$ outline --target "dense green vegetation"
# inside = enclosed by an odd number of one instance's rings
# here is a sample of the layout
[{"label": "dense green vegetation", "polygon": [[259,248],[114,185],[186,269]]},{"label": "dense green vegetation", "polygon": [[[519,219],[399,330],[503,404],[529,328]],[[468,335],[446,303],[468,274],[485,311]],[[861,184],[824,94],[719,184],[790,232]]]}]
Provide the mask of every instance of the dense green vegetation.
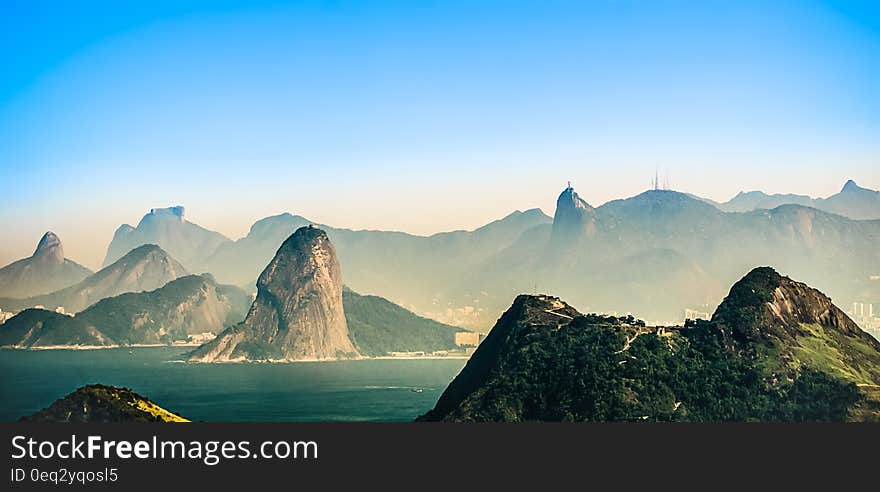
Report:
[{"label": "dense green vegetation", "polygon": [[30,346],[34,341],[39,339],[42,345],[93,344],[94,338],[88,329],[88,324],[80,320],[58,313],[41,309],[26,309],[4,323],[0,327],[0,346]]},{"label": "dense green vegetation", "polygon": [[725,351],[722,334],[707,322],[662,337],[622,320],[609,322],[608,317],[579,317],[558,331],[537,327],[518,334],[515,345],[506,348],[499,363],[489,376],[490,383],[468,397],[452,419],[484,421],[811,421],[838,421],[846,419],[848,410],[860,400],[856,385],[833,378],[822,372],[806,369],[795,374],[792,379],[769,384],[760,366],[750,359]]},{"label": "dense green vegetation", "polygon": [[[101,300],[75,317],[100,328],[101,332],[121,344],[141,343],[151,338],[151,333],[159,331],[162,327],[167,327],[164,334],[159,336],[158,342],[167,343],[177,340],[186,340],[188,333],[185,326],[176,326],[166,322],[167,315],[177,309],[180,304],[197,295],[199,291],[204,289],[207,282],[212,282],[211,278],[195,275],[175,279],[159,289],[147,292],[129,293]],[[249,298],[242,290],[229,286],[216,286],[218,293],[227,297],[233,309],[229,313],[224,321],[223,328],[236,323],[244,318],[248,304]]]},{"label": "dense green vegetation", "polygon": [[812,421],[880,421],[880,343],[862,330],[822,293],[766,267],[756,268],[735,284],[710,320],[688,321],[684,327],[649,327],[631,317],[621,318],[581,314],[555,297],[519,295],[468,363],[422,420],[480,421]]},{"label": "dense green vegetation", "polygon": [[360,295],[346,288],[343,292],[344,311],[349,332],[353,342],[363,356],[381,356],[391,352],[424,351],[455,349],[454,334],[461,329],[421,317],[381,297]]}]

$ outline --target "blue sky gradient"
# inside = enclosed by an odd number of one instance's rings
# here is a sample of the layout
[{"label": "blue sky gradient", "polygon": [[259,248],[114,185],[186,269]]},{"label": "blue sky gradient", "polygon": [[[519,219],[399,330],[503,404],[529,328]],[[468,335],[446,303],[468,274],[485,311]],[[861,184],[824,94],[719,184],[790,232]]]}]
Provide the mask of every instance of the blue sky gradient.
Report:
[{"label": "blue sky gradient", "polygon": [[340,227],[392,229],[422,234],[480,225],[517,209],[540,207],[552,215],[552,203],[568,179],[592,205],[644,191],[658,166],[674,188],[724,201],[742,189],[829,196],[850,177],[866,187],[880,188],[880,7],[876,2],[748,1],[709,2],[547,1],[292,2],[170,1],[4,2],[0,28],[0,163],[3,185],[1,264],[29,254],[45,229],[60,234],[69,256],[93,268],[99,263],[117,225],[136,222],[151,207],[185,204],[191,220],[234,237],[242,236],[255,219],[286,210]]}]

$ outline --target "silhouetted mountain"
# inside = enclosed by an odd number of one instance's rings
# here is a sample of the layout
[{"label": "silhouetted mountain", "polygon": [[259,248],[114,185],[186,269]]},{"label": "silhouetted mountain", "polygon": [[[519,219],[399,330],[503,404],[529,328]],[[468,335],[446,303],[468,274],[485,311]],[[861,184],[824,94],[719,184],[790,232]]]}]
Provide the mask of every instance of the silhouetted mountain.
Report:
[{"label": "silhouetted mountain", "polygon": [[114,262],[131,250],[141,245],[150,244],[158,245],[179,261],[190,268],[201,263],[212,254],[220,245],[230,240],[219,233],[205,229],[185,219],[185,209],[181,206],[152,209],[141,220],[136,229],[126,223],[118,228],[109,246],[103,265],[106,266]]},{"label": "silhouetted mountain", "polygon": [[772,209],[785,204],[795,204],[809,207],[813,207],[815,203],[814,199],[808,196],[792,194],[778,194],[768,195],[760,191],[751,191],[749,192],[740,192],[733,198],[727,202],[717,205],[721,210],[729,212],[747,212],[759,209]]},{"label": "silhouetted mountain", "polygon": [[0,297],[26,297],[51,292],[68,286],[77,283],[94,272],[64,257],[63,247],[59,237],[52,232],[46,232],[39,242],[37,247],[32,256],[14,262],[0,269]]},{"label": "silhouetted mountain", "polygon": [[80,388],[55,402],[46,408],[20,420],[26,422],[61,422],[84,423],[172,422],[188,422],[188,420],[159,406],[154,402],[128,389],[102,385],[88,385]]},{"label": "silhouetted mountain", "polygon": [[257,296],[244,321],[222,332],[216,339],[201,346],[190,355],[189,360],[195,362],[220,362],[238,360],[302,360],[348,358],[360,355],[350,339],[342,303],[342,274],[334,248],[325,232],[312,226],[299,229],[286,239],[257,281]]},{"label": "silhouetted mountain", "polygon": [[880,192],[860,187],[852,180],[848,180],[843,187],[840,192],[827,198],[812,198],[808,196],[791,194],[778,194],[768,195],[760,191],[741,192],[729,201],[718,205],[721,210],[729,212],[747,212],[759,209],[771,209],[788,204],[794,204],[814,208],[858,220],[869,220],[880,219]]},{"label": "silhouetted mountain", "polygon": [[563,247],[578,243],[582,238],[596,235],[596,217],[595,210],[575,192],[573,188],[569,185],[559,196],[556,203],[556,209],[553,221],[551,240],[557,247]]},{"label": "silhouetted mountain", "polygon": [[177,278],[188,274],[182,266],[157,245],[143,245],[134,249],[112,264],[104,268],[80,282],[64,289],[47,294],[23,299],[0,299],[0,308],[9,311],[35,306],[42,306],[51,310],[61,307],[68,313],[76,313],[102,299],[129,292],[137,292],[156,289]]},{"label": "silhouetted mountain", "polygon": [[581,314],[557,298],[537,295],[519,295],[432,409],[419,420],[470,421],[805,421],[880,420],[880,343],[863,332],[819,291],[779,275],[770,268],[756,268],[735,285],[710,321],[696,321],[682,327],[652,328],[633,318]]}]

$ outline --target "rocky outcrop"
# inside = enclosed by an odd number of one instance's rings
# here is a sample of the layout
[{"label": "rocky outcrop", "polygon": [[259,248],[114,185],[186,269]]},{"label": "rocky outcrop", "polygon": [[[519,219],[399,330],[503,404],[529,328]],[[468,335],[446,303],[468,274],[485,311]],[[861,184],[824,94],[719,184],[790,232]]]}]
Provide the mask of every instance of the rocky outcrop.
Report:
[{"label": "rocky outcrop", "polygon": [[185,265],[192,269],[201,264],[222,244],[229,242],[228,238],[219,233],[208,230],[187,220],[184,207],[175,206],[166,208],[154,208],[142,218],[137,227],[124,224],[117,229],[109,246],[103,265],[110,265],[131,250],[145,244],[156,244]]},{"label": "rocky outcrop", "polygon": [[51,231],[44,234],[32,256],[17,261],[0,269],[0,297],[8,297],[23,298],[50,292],[75,284],[94,272],[72,261],[65,258],[62,244],[60,238]]},{"label": "rocky outcrop", "polygon": [[106,423],[147,422],[188,422],[188,420],[173,412],[166,410],[147,398],[140,395],[127,388],[121,388],[96,384],[82,387],[66,396],[55,401],[52,405],[29,416],[23,417],[22,422]]},{"label": "rocky outcrop", "polygon": [[22,299],[0,299],[0,306],[5,310],[16,310],[29,307],[40,306],[52,310],[63,308],[66,313],[76,313],[100,300],[129,292],[137,292],[154,290],[177,278],[188,274],[183,266],[156,245],[144,245],[134,249],[112,264],[74,285],[49,294]]},{"label": "rocky outcrop", "polygon": [[754,269],[733,285],[728,295],[713,314],[712,321],[741,342],[769,342],[793,340],[805,333],[804,325],[818,325],[836,335],[862,338],[869,343],[874,342],[880,351],[880,343],[865,333],[823,293],[804,284],[781,275],[768,266]]},{"label": "rocky outcrop", "polygon": [[325,232],[312,226],[299,229],[286,239],[257,281],[257,295],[243,323],[223,332],[214,340],[200,347],[190,355],[189,360],[195,362],[219,362],[241,360],[319,360],[356,357],[360,355],[349,337],[342,301],[342,274],[335,250]]},{"label": "rocky outcrop", "polygon": [[585,237],[593,236],[596,232],[596,216],[595,209],[582,199],[578,195],[570,185],[558,196],[552,228],[551,245],[558,247],[573,244]]}]

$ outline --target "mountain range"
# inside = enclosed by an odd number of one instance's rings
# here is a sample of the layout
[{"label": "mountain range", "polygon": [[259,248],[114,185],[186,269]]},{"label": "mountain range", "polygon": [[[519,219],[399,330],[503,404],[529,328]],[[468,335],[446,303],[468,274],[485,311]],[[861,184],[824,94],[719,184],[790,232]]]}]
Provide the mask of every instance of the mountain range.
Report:
[{"label": "mountain range", "polygon": [[[536,209],[514,213],[473,231],[457,231],[424,237],[397,232],[340,229],[318,224],[334,244],[349,287],[358,292],[379,295],[421,315],[449,324],[486,330],[501,313],[512,294],[548,289],[592,310],[604,312],[636,312],[651,320],[680,321],[685,308],[708,312],[721,301],[725,288],[756,264],[770,264],[806,280],[844,301],[880,299],[880,283],[869,280],[880,261],[875,245],[880,235],[880,220],[854,220],[839,213],[871,218],[879,194],[848,181],[841,192],[828,198],[809,201],[795,195],[774,195],[764,200],[745,200],[758,194],[743,194],[722,205],[670,190],[653,190],[595,207],[569,187],[560,194],[553,219]],[[220,282],[250,287],[283,241],[298,228],[312,223],[308,218],[285,213],[256,221],[246,236],[236,241],[224,240],[215,234],[207,247],[183,246],[179,237],[156,232],[199,227],[184,220],[183,215],[156,209],[142,219],[153,226],[140,228],[139,240],[187,250],[184,264],[192,271],[212,272]]]},{"label": "mountain range", "polygon": [[481,306],[494,315],[504,309],[502,300],[537,288],[550,290],[594,312],[634,312],[653,320],[680,322],[685,307],[709,311],[723,299],[723,285],[729,285],[757,264],[768,264],[804,279],[835,297],[847,300],[880,298],[880,283],[869,279],[880,264],[880,250],[874,246],[880,239],[880,221],[858,221],[800,205],[783,205],[771,210],[760,209],[743,213],[726,212],[683,193],[664,190],[651,190],[627,199],[615,200],[594,208],[567,188],[559,197],[554,225],[538,225],[524,232],[516,242],[470,271],[447,290],[450,298],[457,293],[489,292],[479,298]]},{"label": "mountain range", "polygon": [[40,306],[52,310],[63,308],[66,313],[76,313],[102,299],[119,295],[128,292],[137,292],[158,289],[174,279],[188,274],[184,267],[157,245],[147,244],[135,248],[110,265],[87,277],[78,283],[57,291],[42,295],[22,299],[8,298],[0,298],[0,308],[7,311],[14,311],[29,307]]},{"label": "mountain range", "polygon": [[768,266],[752,270],[734,285],[710,320],[700,320],[676,327],[651,327],[632,317],[583,315],[559,298],[543,295],[519,295],[462,370],[443,393],[433,409],[418,419],[425,421],[831,421],[880,420],[880,342],[864,332],[821,292],[781,275]]},{"label": "mountain range", "polygon": [[[848,181],[839,194],[823,199],[806,199],[797,195],[742,194],[723,205],[669,190],[653,190],[595,207],[569,187],[559,195],[553,219],[536,209],[513,213],[476,230],[447,232],[425,237],[396,232],[340,229],[317,224],[334,244],[349,287],[356,292],[381,296],[417,314],[446,323],[481,330],[489,328],[513,295],[546,289],[597,312],[634,312],[654,321],[680,322],[684,308],[710,312],[722,299],[725,288],[756,264],[768,264],[802,278],[846,304],[853,301],[876,302],[880,297],[880,282],[875,281],[880,254],[874,246],[880,238],[880,220],[855,220],[840,214],[871,218],[879,194]],[[151,210],[136,227],[121,226],[108,249],[107,262],[142,243],[157,244],[168,251],[188,271],[212,273],[222,283],[250,289],[280,244],[298,228],[312,223],[308,218],[284,213],[256,221],[246,236],[234,242],[185,220],[183,206]],[[26,303],[0,302],[2,309],[13,309],[39,304],[31,299]]]},{"label": "mountain range", "polygon": [[[338,260],[325,232],[308,225],[284,241],[258,282],[256,300],[237,287],[217,283],[211,274],[188,275],[182,266],[156,245],[140,245],[112,264],[74,285],[53,293],[22,299],[0,298],[0,307],[8,311],[22,310],[5,322],[0,330],[0,346],[16,348],[41,348],[65,346],[111,347],[138,344],[165,344],[188,341],[192,335],[217,334],[245,319],[255,333],[251,340],[228,347],[236,359],[249,347],[246,358],[260,359],[267,354],[283,359],[336,358],[340,356],[384,356],[392,352],[422,351],[427,352],[455,349],[455,334],[461,329],[421,317],[381,297],[359,294],[342,286]],[[224,333],[214,344],[227,344],[226,337],[238,329]],[[213,357],[201,356],[201,361],[213,361]]]},{"label": "mountain range", "polygon": [[782,205],[793,204],[810,207],[858,220],[875,220],[880,219],[880,192],[860,187],[852,180],[848,180],[839,193],[833,195],[826,198],[813,198],[805,195],[787,194],[775,194],[769,195],[759,191],[741,192],[726,203],[716,204],[719,209],[729,212],[746,212],[761,209],[771,209]]},{"label": "mountain range", "polygon": [[243,319],[250,302],[250,296],[236,287],[219,285],[209,276],[190,275],[178,278],[153,291],[128,293],[102,299],[74,316],[70,316],[43,309],[25,309],[0,326],[0,346],[18,348],[42,348],[58,346],[74,346],[107,347],[141,344],[169,344],[175,342],[187,341],[190,335],[198,335],[208,332],[216,334]]}]

